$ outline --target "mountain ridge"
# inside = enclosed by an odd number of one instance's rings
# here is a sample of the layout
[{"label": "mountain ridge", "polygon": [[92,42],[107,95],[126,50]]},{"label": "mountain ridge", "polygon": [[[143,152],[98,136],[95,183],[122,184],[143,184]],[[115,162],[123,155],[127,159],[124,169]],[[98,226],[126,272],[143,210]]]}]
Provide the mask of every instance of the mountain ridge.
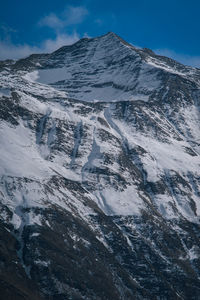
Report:
[{"label": "mountain ridge", "polygon": [[200,231],[200,183],[199,94],[199,71],[159,56],[153,57],[146,50],[129,48],[112,32],[101,37],[79,41],[74,45],[61,48],[51,54],[37,55],[20,60],[10,67],[0,66],[0,137],[1,145],[0,168],[0,198],[2,243],[0,259],[0,291],[4,298],[16,296],[16,300],[27,299],[101,299],[198,299],[199,295]]}]

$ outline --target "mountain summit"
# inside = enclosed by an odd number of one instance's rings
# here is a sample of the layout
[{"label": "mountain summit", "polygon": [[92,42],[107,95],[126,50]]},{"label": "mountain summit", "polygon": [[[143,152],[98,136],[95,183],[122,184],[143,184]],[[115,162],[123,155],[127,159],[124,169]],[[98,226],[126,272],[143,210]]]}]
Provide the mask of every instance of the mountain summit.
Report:
[{"label": "mountain summit", "polygon": [[124,299],[198,299],[200,290],[200,245],[199,240],[200,224],[200,138],[199,134],[200,80],[200,70],[186,66],[166,57],[159,56],[148,49],[137,49],[112,32],[97,38],[85,38],[70,46],[65,46],[50,54],[34,54],[19,61],[0,61],[0,198],[1,221],[0,292],[4,299],[95,299],[99,300]]},{"label": "mountain summit", "polygon": [[159,57],[147,49],[138,49],[127,43],[112,32],[100,37],[90,39],[86,38],[82,39],[73,45],[63,47],[49,55],[33,55],[26,59],[18,61],[15,65],[26,70],[33,70],[25,78],[33,77],[37,82],[50,85],[59,90],[66,91],[70,97],[78,100],[89,101],[116,101],[139,100],[147,101],[153,98],[158,89],[163,88],[163,82],[167,77],[171,78],[175,74],[185,78],[196,80],[197,75],[199,79],[199,72],[195,69],[183,66],[170,59]]}]

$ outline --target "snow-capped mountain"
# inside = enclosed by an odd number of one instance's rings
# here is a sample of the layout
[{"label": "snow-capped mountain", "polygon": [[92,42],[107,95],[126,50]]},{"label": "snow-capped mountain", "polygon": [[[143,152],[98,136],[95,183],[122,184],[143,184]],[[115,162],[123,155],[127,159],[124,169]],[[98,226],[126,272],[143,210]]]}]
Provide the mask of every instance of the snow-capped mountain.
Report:
[{"label": "snow-capped mountain", "polygon": [[0,61],[0,207],[1,211],[0,290],[3,299],[103,299],[200,299],[200,133],[199,118],[200,96],[200,70],[185,66],[171,59],[157,55],[148,49],[139,49],[129,44],[112,32],[103,36],[91,39],[85,38],[70,46],[65,46],[50,54],[34,54],[19,61]]}]

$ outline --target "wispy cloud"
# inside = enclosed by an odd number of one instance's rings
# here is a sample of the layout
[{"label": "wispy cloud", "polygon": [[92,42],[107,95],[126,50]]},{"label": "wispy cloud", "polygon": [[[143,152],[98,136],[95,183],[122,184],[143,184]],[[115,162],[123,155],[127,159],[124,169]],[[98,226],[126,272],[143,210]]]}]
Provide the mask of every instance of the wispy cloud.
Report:
[{"label": "wispy cloud", "polygon": [[[64,45],[69,45],[75,42],[80,38],[79,34],[75,31],[72,32],[73,28],[72,26],[80,24],[84,21],[86,17],[89,13],[87,9],[83,6],[67,6],[62,12],[57,14],[51,13],[43,17],[37,24],[37,26],[42,27],[47,27],[52,28],[56,35],[56,38],[52,39],[50,38],[43,41],[40,45],[36,46],[32,46],[28,44],[16,44],[12,42],[11,35],[11,29],[4,24],[0,26],[0,30],[5,33],[4,34],[0,40],[0,60],[7,59],[16,59],[20,58],[25,57],[33,53],[48,53],[53,51],[59,48]],[[71,33],[66,34],[66,31]]]},{"label": "wispy cloud", "polygon": [[98,26],[102,26],[104,23],[104,21],[102,19],[98,18],[94,20],[94,23],[98,25]]},{"label": "wispy cloud", "polygon": [[59,29],[63,27],[63,21],[53,13],[50,13],[50,14],[41,19],[38,23],[38,25],[42,27],[44,26],[49,27],[55,29]]},{"label": "wispy cloud", "polygon": [[42,18],[38,23],[38,25],[42,27],[43,26],[49,27],[55,30],[60,30],[68,26],[75,25],[82,23],[86,17],[89,13],[87,9],[85,7],[81,6],[76,6],[78,7],[72,6],[67,6],[65,10],[61,13],[59,14],[51,13]]},{"label": "wispy cloud", "polygon": [[65,45],[69,45],[74,43],[75,42],[80,39],[80,37],[75,31],[72,35],[66,34],[58,34],[55,39],[47,39],[42,42],[39,46],[31,46],[27,44],[17,44],[19,45],[14,44],[10,41],[6,40],[0,40],[0,60],[9,59],[17,59],[28,56],[29,55],[33,53],[49,53]]},{"label": "wispy cloud", "polygon": [[1,25],[0,23],[0,32],[1,36],[5,38],[5,39],[10,37],[11,36],[9,35],[17,32],[17,30],[11,27],[6,24],[2,23]]},{"label": "wispy cloud", "polygon": [[153,51],[157,54],[169,57],[176,60],[177,61],[189,66],[196,67],[200,67],[200,56],[194,56],[178,53],[175,52],[175,51],[168,49],[156,49]]}]

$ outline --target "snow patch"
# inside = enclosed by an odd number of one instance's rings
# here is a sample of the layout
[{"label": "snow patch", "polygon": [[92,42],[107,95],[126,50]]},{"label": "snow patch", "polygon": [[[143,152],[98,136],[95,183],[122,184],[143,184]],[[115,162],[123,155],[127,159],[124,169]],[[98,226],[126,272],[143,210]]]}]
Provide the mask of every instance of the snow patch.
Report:
[{"label": "snow patch", "polygon": [[23,78],[29,81],[34,82],[38,80],[39,77],[39,73],[36,69],[35,71],[28,73],[27,74],[23,76]]},{"label": "snow patch", "polygon": [[8,88],[0,88],[0,96],[3,96],[10,97],[11,93],[11,90]]},{"label": "snow patch", "polygon": [[95,192],[97,204],[103,210],[105,214],[110,215],[141,215],[141,209],[145,208],[144,207],[144,203],[140,196],[139,196],[137,188],[134,186],[130,186],[123,190],[115,190],[111,188],[107,188],[101,191],[99,191]]}]

